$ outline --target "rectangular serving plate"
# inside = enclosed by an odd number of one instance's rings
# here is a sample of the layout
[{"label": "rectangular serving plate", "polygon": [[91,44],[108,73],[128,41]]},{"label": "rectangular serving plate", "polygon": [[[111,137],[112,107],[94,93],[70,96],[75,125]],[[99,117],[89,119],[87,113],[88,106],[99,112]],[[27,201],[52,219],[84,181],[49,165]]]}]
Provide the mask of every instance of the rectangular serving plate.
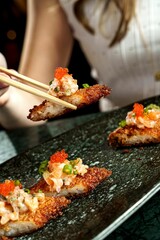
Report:
[{"label": "rectangular serving plate", "polygon": [[[53,239],[59,240],[64,239],[71,239],[75,240],[92,239],[96,240],[103,239],[116,229],[121,224],[134,213],[160,189],[160,156],[159,152],[160,148],[159,144],[140,147],[135,147],[124,149],[115,149],[108,145],[107,137],[109,133],[115,129],[120,121],[125,118],[127,112],[132,109],[132,105],[125,107],[99,116],[95,119],[65,133],[29,150],[15,157],[0,165],[1,172],[0,177],[0,181],[10,178],[15,179],[19,179],[26,188],[30,187],[40,179],[38,172],[38,168],[41,162],[48,159],[57,150],[65,149],[71,159],[78,157],[82,158],[85,164],[92,166],[104,167],[112,171],[111,177],[98,186],[95,190],[85,197],[74,200],[63,213],[63,215],[54,220],[50,221],[44,228],[28,235],[22,236],[17,238],[18,240]],[[160,96],[142,101],[145,106],[151,103],[159,104]]]}]

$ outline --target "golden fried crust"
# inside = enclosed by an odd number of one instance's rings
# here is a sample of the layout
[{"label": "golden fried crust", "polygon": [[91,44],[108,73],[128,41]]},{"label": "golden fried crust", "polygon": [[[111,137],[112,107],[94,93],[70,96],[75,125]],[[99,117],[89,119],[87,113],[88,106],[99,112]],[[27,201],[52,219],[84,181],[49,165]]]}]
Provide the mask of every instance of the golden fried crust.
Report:
[{"label": "golden fried crust", "polygon": [[78,175],[73,181],[70,185],[71,186],[66,186],[66,188],[71,188],[77,184],[79,185],[81,182],[83,185],[86,193],[87,193],[93,189],[101,182],[106,178],[110,176],[112,172],[104,168],[93,167],[88,169],[87,173],[83,174],[85,175],[83,176]]},{"label": "golden fried crust", "polygon": [[56,194],[58,195],[62,195],[63,194],[67,197],[76,197],[81,195],[85,195],[87,194],[97,186],[101,182],[110,176],[112,173],[111,171],[104,168],[92,167],[94,168],[89,168],[87,172],[83,176],[77,175],[76,178],[74,178],[71,184],[67,186],[62,187],[61,192],[58,194],[55,192],[51,193],[49,186],[47,184],[44,179],[42,179],[35,185],[31,188],[31,192],[37,192],[39,189],[47,193],[55,196]]},{"label": "golden fried crust", "polygon": [[40,190],[45,193],[48,192],[50,192],[49,186],[42,177],[33,187],[32,186],[30,190],[32,194],[36,193]]},{"label": "golden fried crust", "polygon": [[[110,94],[111,90],[111,89],[104,85],[101,85],[97,84],[90,87],[77,90],[77,92],[70,96],[65,96],[61,97],[61,99],[74,105],[77,106],[78,109],[94,103],[98,101],[99,101],[99,99],[106,96]],[[57,104],[55,104],[45,100],[38,106],[34,106],[33,109],[30,109],[30,112],[27,118],[33,121],[37,121],[49,119],[60,116],[69,112],[73,110]]]},{"label": "golden fried crust", "polygon": [[40,202],[39,206],[36,212],[28,212],[20,215],[20,221],[28,221],[33,222],[36,224],[37,228],[43,227],[49,220],[57,217],[57,216],[62,214],[62,211],[60,211],[70,203],[70,201],[64,197],[57,197],[55,198],[46,196],[44,201],[42,202]]},{"label": "golden fried crust", "polygon": [[158,123],[155,128],[148,128],[146,127],[142,129],[143,128],[138,128],[135,126],[126,126],[122,128],[121,127],[116,129],[116,130],[109,134],[108,140],[110,145],[114,147],[133,146],[140,146],[155,143],[160,143],[160,127]]},{"label": "golden fried crust", "polygon": [[36,212],[31,212],[29,211],[22,214],[20,214],[19,219],[18,221],[10,221],[6,224],[4,225],[0,225],[0,239],[6,238],[3,236],[10,237],[14,237],[26,234],[26,233],[30,233],[44,226],[49,220],[54,219],[58,216],[62,214],[62,209],[67,206],[70,202],[70,200],[69,200],[64,197],[47,197],[47,195],[43,201],[39,203],[39,206]]}]

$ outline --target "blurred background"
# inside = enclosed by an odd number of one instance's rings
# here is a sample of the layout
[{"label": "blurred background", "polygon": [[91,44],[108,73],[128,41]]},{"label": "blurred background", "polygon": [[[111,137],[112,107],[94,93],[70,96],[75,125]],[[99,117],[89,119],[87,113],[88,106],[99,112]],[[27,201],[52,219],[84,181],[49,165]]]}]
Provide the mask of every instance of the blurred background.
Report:
[{"label": "blurred background", "polygon": [[[27,12],[26,4],[26,0],[1,0],[0,3],[0,53],[1,51],[7,60],[8,68],[17,70],[21,53],[22,48],[26,22],[26,10]],[[94,79],[90,75],[91,70],[89,65],[83,54],[79,45],[77,41],[75,41],[73,51],[71,58],[70,63],[68,67],[69,68],[69,72],[73,74],[73,75],[78,81],[79,86],[81,87],[83,83],[88,83],[90,86],[96,83]],[[99,111],[99,107],[98,102],[89,107],[83,109],[83,110],[76,111],[71,115],[78,115],[95,112]]]},{"label": "blurred background", "polygon": [[6,58],[8,66],[8,68],[12,68],[17,70],[18,65],[22,46],[25,29],[26,15],[26,0],[7,0],[3,1],[0,1],[0,50],[4,55]]}]

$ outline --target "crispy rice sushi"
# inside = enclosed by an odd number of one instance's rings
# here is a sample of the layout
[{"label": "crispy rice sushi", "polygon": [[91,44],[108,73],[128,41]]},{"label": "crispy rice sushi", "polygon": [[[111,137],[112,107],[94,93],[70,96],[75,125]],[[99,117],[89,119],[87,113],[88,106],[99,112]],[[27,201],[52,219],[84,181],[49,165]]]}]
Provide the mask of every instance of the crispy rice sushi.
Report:
[{"label": "crispy rice sushi", "polygon": [[[96,84],[92,86],[88,86],[87,84],[84,84],[84,88],[78,89],[77,80],[74,79],[71,74],[68,74],[68,69],[66,68],[57,68],[55,72],[53,81],[51,81],[48,92],[52,95],[65,101],[74,105],[79,109],[86,106],[99,101],[101,99],[100,98],[108,96],[110,94],[111,90],[110,88],[104,85]],[[37,121],[49,119],[61,116],[72,111],[71,109],[61,105],[50,102],[46,100],[41,103],[41,104],[30,109],[30,112],[27,118],[33,121]]]},{"label": "crispy rice sushi", "polygon": [[151,104],[146,107],[145,107],[141,104],[135,103],[132,111],[128,112],[125,120],[124,120],[120,123],[120,127],[119,127],[109,134],[108,140],[110,145],[114,147],[136,146],[140,146],[150,144],[160,143],[160,107],[154,104]]},{"label": "crispy rice sushi", "polygon": [[[68,154],[63,150],[58,151],[51,156],[49,162],[42,162],[40,169],[43,173],[43,178],[36,184],[31,188],[31,192],[37,192],[40,190],[46,194],[44,195],[51,196],[64,196],[73,198],[76,197],[83,196],[87,194],[103,181],[109,177],[112,173],[111,171],[104,168],[100,168],[96,167],[89,168],[88,165],[84,165],[81,158],[74,159],[69,161],[68,158]],[[45,163],[46,165],[45,170],[43,171]]]},{"label": "crispy rice sushi", "polygon": [[17,184],[17,181],[7,180],[5,182],[0,184],[0,192],[1,196],[0,201],[0,238],[7,237],[15,237],[35,231],[40,228],[41,228],[51,219],[53,219],[62,214],[62,209],[68,205],[71,201],[63,197],[48,197],[43,194],[45,193],[39,192],[32,194],[22,188],[20,184]]}]

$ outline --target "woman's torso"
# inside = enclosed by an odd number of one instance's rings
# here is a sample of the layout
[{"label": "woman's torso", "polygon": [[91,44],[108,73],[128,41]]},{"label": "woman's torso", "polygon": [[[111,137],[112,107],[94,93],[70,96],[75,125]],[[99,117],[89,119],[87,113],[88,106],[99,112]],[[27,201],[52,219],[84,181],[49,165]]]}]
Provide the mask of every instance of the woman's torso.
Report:
[{"label": "woman's torso", "polygon": [[[136,8],[136,18],[133,18],[130,23],[128,32],[124,39],[118,44],[111,48],[108,47],[115,33],[120,16],[118,11],[112,9],[112,15],[108,15],[106,19],[105,32],[107,34],[107,38],[104,37],[98,27],[98,20],[101,13],[102,7],[98,10],[95,11],[95,3],[98,1],[89,0],[85,7],[86,12],[91,24],[95,27],[96,31],[95,35],[90,34],[77,19],[74,14],[73,7],[76,0],[60,0],[62,6],[67,14],[69,22],[72,28],[75,37],[79,42],[90,64],[96,71],[98,75],[98,82],[107,84],[107,85],[112,88],[112,92],[108,98],[117,106],[123,106],[136,101],[156,95],[160,94],[160,81],[155,81],[155,76],[160,70],[160,0],[138,0]],[[99,1],[103,4],[105,2]]]}]

